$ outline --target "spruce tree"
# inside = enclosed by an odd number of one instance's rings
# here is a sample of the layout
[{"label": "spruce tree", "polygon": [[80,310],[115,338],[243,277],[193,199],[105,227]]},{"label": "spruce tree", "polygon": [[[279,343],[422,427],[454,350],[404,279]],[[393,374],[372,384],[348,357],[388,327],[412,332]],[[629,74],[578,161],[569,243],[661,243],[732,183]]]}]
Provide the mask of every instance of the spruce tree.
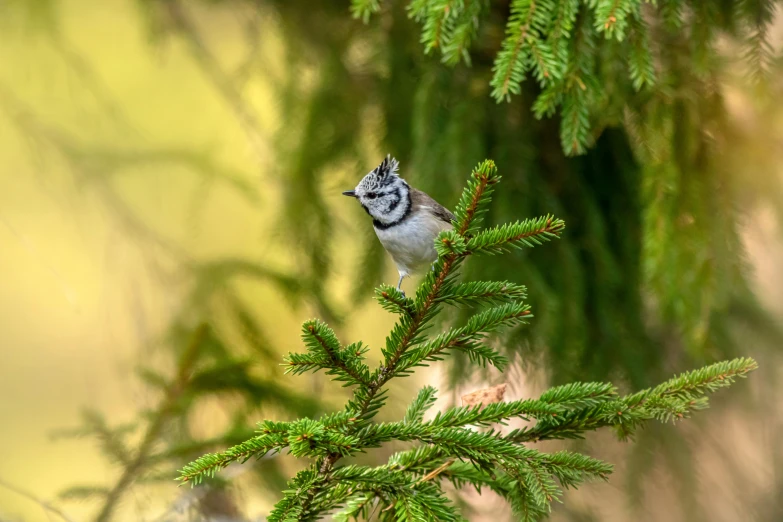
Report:
[{"label": "spruce tree", "polygon": [[[375,514],[381,520],[416,521],[446,521],[465,520],[443,491],[446,484],[497,493],[509,503],[520,520],[537,521],[548,515],[552,501],[560,500],[564,488],[577,487],[590,479],[608,479],[612,465],[574,451],[542,452],[531,445],[539,440],[576,439],[601,428],[613,428],[623,439],[632,436],[647,420],[675,421],[707,406],[706,394],[728,385],[757,367],[753,358],[738,358],[687,372],[654,387],[621,397],[611,383],[576,382],[550,388],[537,398],[447,408],[425,422],[425,412],[434,404],[437,389],[426,385],[409,406],[402,421],[375,422],[375,417],[389,400],[387,384],[456,352],[463,353],[474,365],[504,369],[509,360],[485,341],[490,334],[509,326],[527,323],[533,317],[530,305],[525,303],[526,289],[513,282],[479,281],[459,282],[459,267],[472,255],[495,254],[541,245],[562,235],[565,222],[549,215],[484,229],[481,225],[499,178],[493,162],[485,160],[474,171],[455,210],[454,230],[443,232],[434,240],[439,258],[412,298],[385,284],[376,290],[376,298],[383,308],[400,316],[385,342],[382,365],[373,370],[364,362],[368,348],[360,342],[344,345],[329,326],[317,319],[306,321],[301,329],[306,352],[289,354],[285,359],[286,372],[294,375],[323,370],[354,393],[343,411],[288,422],[264,421],[258,424],[257,435],[223,452],[204,455],[180,470],[181,482],[197,484],[233,463],[284,451],[312,463],[294,477],[267,519],[273,522],[316,520],[330,513],[337,520],[368,520]],[[367,466],[344,463],[344,459],[391,441],[415,442],[414,448],[394,454],[385,465]],[[468,302],[485,307],[462,324],[432,336],[427,333],[445,305],[460,306]],[[529,420],[529,425],[506,433],[495,427],[513,419]]]}]

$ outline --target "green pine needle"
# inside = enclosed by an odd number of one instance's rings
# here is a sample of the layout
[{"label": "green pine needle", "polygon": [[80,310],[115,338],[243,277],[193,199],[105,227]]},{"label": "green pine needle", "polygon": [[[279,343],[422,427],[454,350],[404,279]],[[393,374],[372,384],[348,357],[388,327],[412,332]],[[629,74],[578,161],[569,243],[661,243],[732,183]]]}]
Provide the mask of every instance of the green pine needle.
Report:
[{"label": "green pine needle", "polygon": [[[464,520],[444,493],[443,485],[470,486],[479,492],[492,491],[504,498],[521,520],[539,520],[548,514],[552,502],[561,500],[564,488],[577,487],[588,479],[606,480],[612,469],[611,465],[583,454],[566,451],[546,453],[525,445],[537,440],[579,438],[600,428],[612,428],[622,437],[629,437],[647,420],[675,421],[707,406],[706,395],[729,385],[756,368],[755,360],[744,358],[719,363],[679,375],[651,389],[619,397],[614,386],[607,383],[573,383],[550,388],[539,397],[482,405],[447,408],[425,423],[424,413],[435,404],[437,390],[429,385],[420,390],[400,422],[374,422],[374,418],[387,402],[389,381],[411,374],[416,368],[443,359],[456,350],[467,354],[472,363],[482,366],[492,364],[502,371],[509,361],[485,342],[492,333],[527,322],[534,316],[524,300],[526,287],[507,281],[456,282],[457,272],[464,260],[474,254],[502,254],[510,249],[537,246],[562,235],[565,222],[549,215],[482,230],[481,222],[499,178],[493,162],[485,161],[474,170],[456,208],[455,229],[435,239],[439,255],[433,271],[426,276],[412,300],[386,284],[376,290],[376,301],[399,316],[381,351],[382,363],[373,371],[363,361],[368,348],[359,342],[343,347],[332,328],[318,320],[305,321],[301,333],[307,352],[286,355],[286,373],[298,374],[321,370],[354,389],[344,411],[326,414],[317,420],[304,418],[289,422],[264,421],[258,425],[258,435],[225,451],[204,456],[182,468],[179,481],[196,484],[234,462],[288,449],[294,457],[311,460],[311,465],[292,479],[268,519],[274,521],[314,520],[341,507],[337,521],[369,516],[376,508],[399,520]],[[554,22],[566,36],[573,24],[572,13],[532,2],[517,1],[512,4],[518,24],[532,35],[546,32],[550,15],[564,17]],[[453,30],[466,3],[432,0],[410,11],[445,31]],[[378,466],[338,465],[341,459],[394,441],[416,443],[413,449],[393,455],[386,464]],[[438,335],[428,333],[445,304],[483,306],[460,326],[448,327]],[[620,3],[622,10],[610,11],[598,0],[593,7],[596,15],[617,16],[616,28],[605,28],[607,35],[619,38],[634,15],[632,2]],[[515,418],[534,423],[503,434],[498,428]],[[541,51],[544,42],[527,42]],[[573,137],[576,148],[584,137]]]}]

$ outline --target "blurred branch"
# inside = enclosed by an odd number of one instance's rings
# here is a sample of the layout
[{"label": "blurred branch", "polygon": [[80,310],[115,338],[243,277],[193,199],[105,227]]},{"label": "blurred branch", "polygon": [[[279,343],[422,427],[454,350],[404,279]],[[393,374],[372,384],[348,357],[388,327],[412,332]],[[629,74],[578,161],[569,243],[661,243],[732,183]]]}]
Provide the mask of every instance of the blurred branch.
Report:
[{"label": "blurred branch", "polygon": [[205,324],[201,324],[193,334],[191,339],[180,359],[177,372],[176,378],[166,390],[163,399],[154,414],[141,443],[132,459],[127,463],[121,476],[107,496],[106,501],[97,517],[95,522],[106,522],[110,520],[112,513],[125,491],[133,482],[138,475],[147,464],[149,459],[166,423],[176,409],[176,405],[188,382],[199,349],[207,334],[209,327]]},{"label": "blurred branch", "polygon": [[197,271],[205,274],[204,279],[209,279],[220,282],[236,276],[246,276],[259,279],[269,279],[281,288],[286,294],[299,294],[302,290],[303,284],[301,278],[272,269],[255,262],[240,258],[221,258],[216,260],[200,263],[193,266]]},{"label": "blurred branch", "polygon": [[220,165],[208,155],[202,152],[179,147],[157,147],[153,149],[118,149],[93,146],[89,148],[82,147],[82,156],[91,158],[93,162],[111,167],[107,173],[116,175],[126,168],[142,166],[171,164],[184,166],[208,181],[219,180],[236,190],[236,192],[250,202],[258,202],[258,192],[254,183],[248,181],[246,176],[243,172]]},{"label": "blurred branch", "polygon": [[162,147],[164,148],[123,150],[98,146],[90,146],[80,143],[65,132],[46,123],[32,110],[23,103],[4,85],[0,84],[0,102],[20,131],[40,142],[49,145],[63,157],[80,184],[87,182],[95,189],[130,234],[160,248],[170,256],[180,261],[190,261],[190,256],[183,248],[145,224],[131,209],[110,183],[110,179],[125,169],[153,164],[160,165],[170,164],[181,165],[207,179],[221,179],[249,201],[257,202],[257,192],[241,173],[219,165],[203,153],[180,148]]},{"label": "blurred branch", "polygon": [[70,41],[59,31],[55,30],[50,36],[54,50],[58,53],[75,74],[79,77],[101,107],[110,117],[113,122],[120,125],[129,131],[134,131],[133,127],[124,114],[120,106],[113,100],[108,88],[93,69],[88,61],[78,52]]},{"label": "blurred branch", "polygon": [[254,111],[249,105],[230,77],[223,69],[217,59],[211,51],[191,18],[179,0],[161,0],[174,27],[188,42],[193,57],[235,114],[247,136],[254,151],[260,161],[264,161],[269,155],[264,137],[261,128]]},{"label": "blurred branch", "polygon": [[248,47],[248,51],[245,57],[233,73],[237,88],[241,88],[246,84],[253,74],[255,67],[255,63],[262,49],[260,36],[261,34],[261,17],[259,13],[256,9],[250,9],[250,17],[245,26],[245,37]]},{"label": "blurred branch", "polygon": [[[202,488],[191,488],[185,491],[171,503],[168,509],[158,517],[154,519],[154,522],[161,522],[170,521],[173,514],[182,512],[198,502],[209,493],[210,487]],[[225,480],[229,482],[252,470],[253,466],[245,466],[237,465],[225,470],[224,476]],[[267,460],[275,458],[281,454],[263,456],[259,460]]]},{"label": "blurred branch", "polygon": [[0,486],[19,495],[24,497],[40,506],[48,512],[54,513],[67,522],[76,522],[59,508],[37,497],[31,493],[25,490],[11,484],[1,478],[0,479]]},{"label": "blurred branch", "polygon": [[[87,183],[95,190],[130,235],[159,248],[172,259],[199,269],[199,265],[182,246],[165,237],[138,217],[126,202],[117,192],[110,179],[125,169],[152,164],[174,164],[183,166],[207,179],[220,179],[250,201],[257,202],[257,190],[239,172],[220,166],[203,153],[177,148],[168,148],[120,150],[101,146],[84,145],[63,131],[44,122],[37,114],[18,99],[11,90],[0,84],[0,102],[22,132],[36,140],[36,145],[49,145],[62,156],[75,176],[77,183]],[[228,264],[252,276],[269,278],[291,294],[316,284],[313,278],[299,275],[277,274],[272,270],[245,260],[229,260]],[[340,322],[340,314],[330,302],[329,296],[322,288],[314,288],[312,300],[324,317],[335,322]],[[221,269],[226,269],[226,263],[221,263]]]},{"label": "blurred branch", "polygon": [[45,123],[13,94],[11,90],[0,84],[0,102],[21,132],[45,144],[52,146],[64,159],[79,182],[91,181],[91,186],[97,189],[129,232],[163,249],[172,256],[180,258],[188,257],[182,248],[163,238],[155,231],[148,227],[134,215],[122,198],[118,196],[107,180],[103,170],[108,165],[91,161],[91,151],[80,144],[60,130]]}]

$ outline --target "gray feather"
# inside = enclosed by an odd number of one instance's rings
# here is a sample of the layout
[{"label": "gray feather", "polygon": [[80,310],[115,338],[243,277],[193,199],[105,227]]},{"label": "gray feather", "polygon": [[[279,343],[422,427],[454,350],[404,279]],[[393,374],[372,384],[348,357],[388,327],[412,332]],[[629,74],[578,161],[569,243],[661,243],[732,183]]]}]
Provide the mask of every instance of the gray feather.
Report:
[{"label": "gray feather", "polygon": [[412,204],[413,212],[426,209],[442,222],[449,224],[456,219],[452,212],[440,204],[424,192],[414,188],[410,188],[410,195]]}]

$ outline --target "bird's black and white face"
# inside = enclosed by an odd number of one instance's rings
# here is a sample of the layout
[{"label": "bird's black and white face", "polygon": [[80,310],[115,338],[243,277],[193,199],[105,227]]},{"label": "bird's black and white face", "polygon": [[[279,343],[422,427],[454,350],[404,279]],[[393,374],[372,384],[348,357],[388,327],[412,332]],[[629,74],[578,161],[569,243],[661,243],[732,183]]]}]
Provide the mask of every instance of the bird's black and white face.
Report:
[{"label": "bird's black and white face", "polygon": [[403,219],[410,209],[411,204],[408,184],[397,175],[398,165],[397,160],[387,156],[378,167],[366,175],[360,182],[354,190],[343,192],[343,194],[357,198],[363,207],[374,220],[382,225],[387,225],[395,223]]}]

